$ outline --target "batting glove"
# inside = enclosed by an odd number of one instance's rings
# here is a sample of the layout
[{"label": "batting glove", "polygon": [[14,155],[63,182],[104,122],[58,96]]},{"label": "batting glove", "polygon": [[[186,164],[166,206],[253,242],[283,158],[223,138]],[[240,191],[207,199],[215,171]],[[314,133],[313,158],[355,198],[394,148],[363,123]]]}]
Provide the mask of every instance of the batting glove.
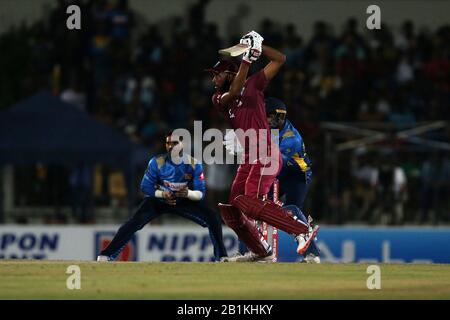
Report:
[{"label": "batting glove", "polygon": [[255,61],[260,57],[262,50],[262,37],[256,37],[252,35],[250,33],[248,34],[243,36],[240,41],[240,44],[244,44],[249,46],[250,48],[244,55],[242,60],[249,64]]},{"label": "batting glove", "polygon": [[253,49],[262,52],[262,44],[264,39],[261,35],[254,31],[252,31],[243,36],[244,37],[240,40],[245,39],[250,39],[250,41],[246,41],[249,46]]},{"label": "batting glove", "polygon": [[262,43],[264,39],[260,34],[255,31],[252,31],[246,34],[247,35],[251,36],[256,41],[257,41],[261,43]]},{"label": "batting glove", "polygon": [[244,150],[239,141],[234,131],[235,130],[227,130],[227,132],[225,136],[224,137],[223,143],[228,153],[232,155],[238,155],[242,154]]}]

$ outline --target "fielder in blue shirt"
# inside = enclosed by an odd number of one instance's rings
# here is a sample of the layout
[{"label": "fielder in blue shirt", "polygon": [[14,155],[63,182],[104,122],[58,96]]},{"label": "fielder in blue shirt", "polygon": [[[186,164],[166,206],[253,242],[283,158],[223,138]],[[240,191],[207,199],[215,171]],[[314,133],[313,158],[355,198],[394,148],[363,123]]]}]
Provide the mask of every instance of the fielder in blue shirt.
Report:
[{"label": "fielder in blue shirt", "polygon": [[[307,155],[304,142],[300,134],[287,118],[287,107],[282,101],[276,98],[270,97],[265,99],[266,107],[266,113],[270,129],[279,129],[279,147],[282,154],[282,169],[278,177],[280,188],[280,197],[285,196],[284,202],[288,205],[282,208],[290,211],[294,214],[301,220],[309,224],[312,220],[310,217],[306,218],[302,211],[309,184],[310,184],[312,176],[311,161]],[[320,263],[320,253],[315,241],[313,241],[304,255],[304,261],[311,263]]]},{"label": "fielder in blue shirt", "polygon": [[[110,244],[99,254],[97,261],[110,261],[115,260],[134,233],[141,229],[148,223],[164,213],[173,213],[186,218],[204,227],[208,227],[210,236],[214,249],[215,260],[218,261],[227,254],[223,241],[222,230],[222,223],[218,214],[205,205],[204,200],[206,191],[204,174],[202,166],[198,161],[183,153],[182,144],[178,136],[169,133],[166,137],[166,147],[167,153],[153,157],[149,162],[141,183],[141,190],[146,195],[133,217],[120,227]],[[174,154],[177,159],[172,159]]]}]

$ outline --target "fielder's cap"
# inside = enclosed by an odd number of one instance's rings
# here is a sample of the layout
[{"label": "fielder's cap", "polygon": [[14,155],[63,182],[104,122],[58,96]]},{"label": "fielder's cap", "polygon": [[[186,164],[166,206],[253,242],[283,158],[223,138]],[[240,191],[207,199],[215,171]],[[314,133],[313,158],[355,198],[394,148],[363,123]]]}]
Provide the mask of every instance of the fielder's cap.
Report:
[{"label": "fielder's cap", "polygon": [[238,70],[238,66],[232,61],[228,60],[220,60],[211,68],[205,69],[205,71],[210,72],[215,74],[225,72],[236,74]]},{"label": "fielder's cap", "polygon": [[287,113],[287,107],[284,102],[279,99],[273,97],[269,97],[265,99],[266,114],[277,113]]}]

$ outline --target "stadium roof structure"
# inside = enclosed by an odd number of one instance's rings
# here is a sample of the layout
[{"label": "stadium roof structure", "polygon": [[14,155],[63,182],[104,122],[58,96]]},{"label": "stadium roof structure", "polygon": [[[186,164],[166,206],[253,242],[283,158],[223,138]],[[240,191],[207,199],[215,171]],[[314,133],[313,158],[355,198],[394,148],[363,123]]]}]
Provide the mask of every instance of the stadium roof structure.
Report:
[{"label": "stadium roof structure", "polygon": [[53,164],[70,166],[84,164],[88,165],[101,163],[110,165],[123,171],[127,181],[129,206],[133,204],[134,196],[134,176],[137,165],[145,163],[149,156],[146,148],[131,141],[127,136],[104,124],[74,106],[63,101],[45,90],[21,101],[0,113],[0,165],[11,164],[16,164],[20,165],[38,163]]}]

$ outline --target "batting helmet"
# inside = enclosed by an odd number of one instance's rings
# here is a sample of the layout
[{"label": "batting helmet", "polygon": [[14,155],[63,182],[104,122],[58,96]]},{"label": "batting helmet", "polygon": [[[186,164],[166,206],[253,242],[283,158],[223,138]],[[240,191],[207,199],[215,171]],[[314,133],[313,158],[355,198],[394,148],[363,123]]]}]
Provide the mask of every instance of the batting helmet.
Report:
[{"label": "batting helmet", "polygon": [[205,69],[205,71],[210,72],[215,74],[225,72],[236,74],[238,70],[238,66],[232,61],[228,60],[220,60],[211,68]]}]

